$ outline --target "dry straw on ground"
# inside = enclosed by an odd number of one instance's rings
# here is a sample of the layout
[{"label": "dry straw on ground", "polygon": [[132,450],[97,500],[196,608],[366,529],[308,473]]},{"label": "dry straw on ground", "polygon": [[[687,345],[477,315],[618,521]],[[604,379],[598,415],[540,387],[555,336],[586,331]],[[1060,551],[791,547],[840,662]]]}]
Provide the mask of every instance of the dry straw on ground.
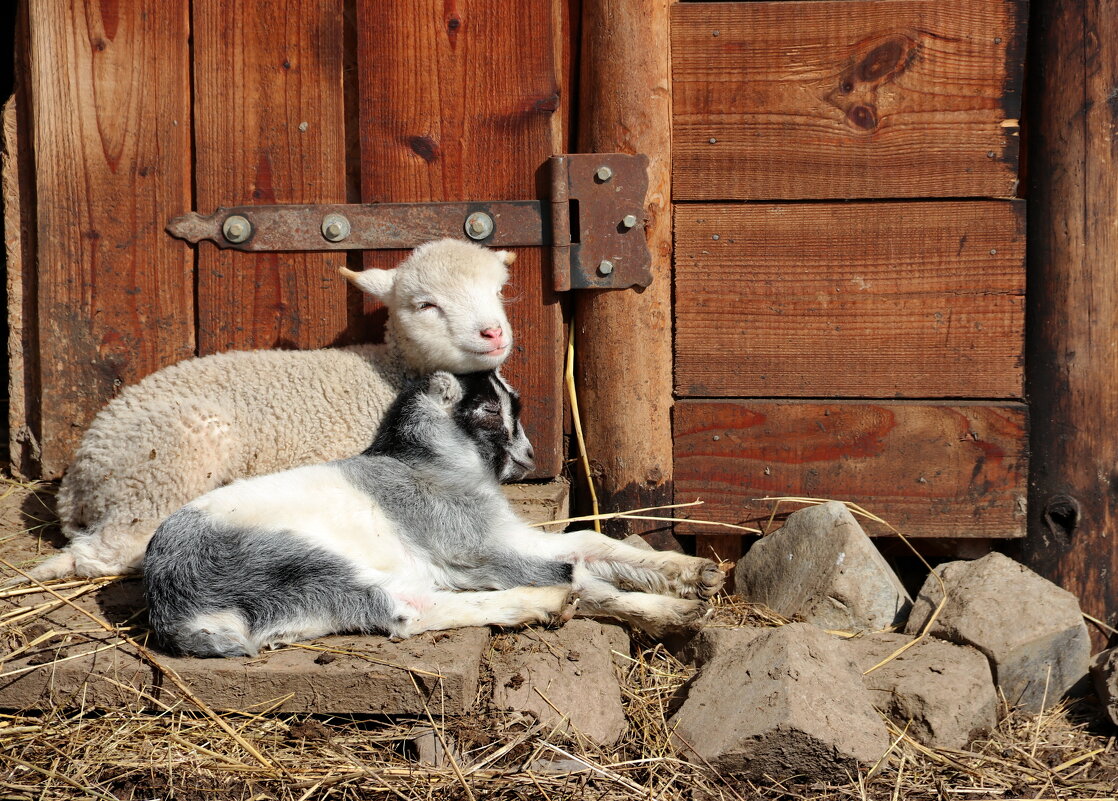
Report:
[{"label": "dry straw on ground", "polygon": [[[595,748],[577,736],[557,734],[522,714],[487,712],[457,717],[441,715],[437,690],[428,700],[427,714],[413,718],[289,716],[270,712],[268,707],[238,710],[201,708],[185,694],[169,705],[148,698],[146,712],[76,707],[0,714],[0,799],[270,799],[300,801],[315,799],[762,799],[858,799],[921,801],[925,799],[1117,798],[1118,753],[1113,730],[1092,730],[1099,720],[1090,705],[1061,706],[1040,716],[1011,712],[991,735],[964,752],[922,748],[893,726],[894,745],[876,769],[839,785],[800,784],[785,775],[754,783],[682,762],[669,748],[669,721],[673,700],[693,671],[670,655],[661,644],[637,640],[631,653],[617,655],[630,733],[610,749]],[[59,637],[79,639],[97,628],[94,623],[66,632],[43,630],[47,607],[24,608],[19,590],[0,593],[0,640],[5,656],[42,652],[40,670],[51,671],[55,652],[47,645]],[[732,597],[718,599],[708,625],[778,626],[788,622],[769,611]],[[22,510],[41,508],[39,519],[15,532],[7,515],[3,536],[33,537],[49,524],[49,501],[37,498],[48,486],[6,484]],[[452,756],[439,766],[419,763],[414,748],[415,737],[432,731]],[[143,648],[143,627],[131,622],[117,628],[113,648]],[[61,599],[96,589],[105,582],[61,581],[51,585]]]}]

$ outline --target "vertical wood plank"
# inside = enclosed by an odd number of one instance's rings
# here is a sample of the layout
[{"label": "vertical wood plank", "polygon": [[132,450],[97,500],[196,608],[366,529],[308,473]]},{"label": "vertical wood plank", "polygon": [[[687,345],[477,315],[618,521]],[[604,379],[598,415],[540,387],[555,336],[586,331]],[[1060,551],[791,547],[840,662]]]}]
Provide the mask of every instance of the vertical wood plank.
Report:
[{"label": "vertical wood plank", "polygon": [[[1118,159],[1113,132],[1118,123],[1113,87],[1118,83],[1118,19],[1114,3],[1103,0],[1044,0],[1034,3],[1034,69],[1030,76],[1030,178],[1028,327],[1031,335],[1027,355],[1026,385],[1032,406],[1029,536],[1013,554],[1078,596],[1084,611],[1116,627],[1118,623],[1118,473],[1115,462],[1118,443],[1118,287],[1113,272],[1118,249]],[[1106,639],[1096,632],[1096,647]]]},{"label": "vertical wood plank", "polygon": [[[6,275],[9,454],[9,468],[13,476],[27,478],[38,474],[40,424],[39,405],[35,400],[40,397],[36,302],[34,203],[34,170],[28,77],[22,69],[17,69],[13,94],[3,107],[3,141],[0,165],[2,181]],[[28,46],[27,8],[25,3],[18,10],[14,38],[14,65],[26,65]]]},{"label": "vertical wood plank", "polygon": [[[346,202],[344,107],[342,80],[344,42],[342,0],[284,0],[275,4],[262,0],[212,0],[194,4],[197,208],[205,214],[220,206],[247,204]],[[223,251],[204,243],[198,254],[198,348],[200,354],[243,348],[320,347],[345,336],[347,290],[335,271],[345,262],[345,253],[246,253]]]},{"label": "vertical wood plank", "polygon": [[[672,496],[671,408],[672,404],[670,138],[671,102],[668,36],[669,0],[584,0],[582,67],[580,90],[579,144],[581,152],[610,152],[645,153],[650,157],[646,236],[652,256],[652,285],[641,291],[587,291],[577,297],[575,314],[578,382],[587,442],[604,511],[617,511],[669,503]],[[616,536],[653,531],[653,526],[639,521],[613,521],[608,530]],[[661,523],[653,543],[663,547],[675,544]]]},{"label": "vertical wood plank", "polygon": [[[562,18],[555,0],[525,4],[514,0],[423,0],[419,2],[358,0],[359,74],[361,121],[362,193],[363,202],[399,202],[527,199],[541,196],[537,172],[549,156],[563,151],[561,48],[555,46]],[[520,249],[507,295],[513,299],[508,311],[515,338],[514,351],[502,372],[522,394],[525,426],[536,450],[538,476],[556,475],[562,467],[562,359],[564,342],[561,308],[545,277],[543,249]],[[366,253],[365,267],[394,267],[405,253],[384,251]]]},{"label": "vertical wood plank", "polygon": [[32,0],[29,17],[38,240],[38,320],[41,347],[42,473],[48,477],[60,476],[85,426],[102,403],[119,387],[193,353],[192,251],[163,232],[168,215],[190,208],[189,20],[187,0],[138,0],[128,3],[81,0]]}]

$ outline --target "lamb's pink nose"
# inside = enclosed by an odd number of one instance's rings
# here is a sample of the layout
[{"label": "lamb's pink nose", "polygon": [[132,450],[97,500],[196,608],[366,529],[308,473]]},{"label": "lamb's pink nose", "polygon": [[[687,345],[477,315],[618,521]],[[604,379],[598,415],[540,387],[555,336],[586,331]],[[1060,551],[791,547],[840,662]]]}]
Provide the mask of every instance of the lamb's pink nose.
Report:
[{"label": "lamb's pink nose", "polygon": [[481,331],[480,333],[483,339],[492,340],[495,345],[500,344],[503,338],[503,329],[500,327],[493,327]]}]

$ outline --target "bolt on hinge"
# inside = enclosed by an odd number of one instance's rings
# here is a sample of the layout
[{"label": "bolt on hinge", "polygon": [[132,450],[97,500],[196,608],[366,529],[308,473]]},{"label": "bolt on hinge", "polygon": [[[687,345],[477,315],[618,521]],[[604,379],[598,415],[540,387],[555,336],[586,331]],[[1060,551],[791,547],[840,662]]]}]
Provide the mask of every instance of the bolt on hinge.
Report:
[{"label": "bolt on hinge", "polygon": [[544,200],[361,204],[304,204],[219,208],[206,217],[193,212],[172,219],[166,228],[172,235],[196,243],[205,239],[220,247],[252,252],[392,249],[410,248],[441,237],[467,238],[492,247],[550,246],[553,289],[646,287],[651,281],[651,259],[643,233],[648,157],[641,155],[612,154],[575,154],[550,157],[550,199]]}]

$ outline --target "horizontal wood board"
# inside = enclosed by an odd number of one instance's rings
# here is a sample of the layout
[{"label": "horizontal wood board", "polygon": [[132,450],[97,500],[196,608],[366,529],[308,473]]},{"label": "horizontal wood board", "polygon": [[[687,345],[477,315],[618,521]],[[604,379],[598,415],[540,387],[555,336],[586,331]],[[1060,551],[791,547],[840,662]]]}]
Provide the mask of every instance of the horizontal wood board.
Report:
[{"label": "horizontal wood board", "polygon": [[[197,205],[200,212],[211,213],[216,207],[247,204],[336,203],[346,201],[343,77],[343,0],[286,0],[278,9],[261,3],[214,0],[194,5],[194,77]],[[247,253],[200,244],[198,250],[198,355],[233,349],[318,347],[345,340],[347,332],[347,287],[336,268],[345,264],[345,253]]]},{"label": "horizontal wood board", "polygon": [[[160,367],[192,355],[194,346],[193,253],[189,247],[168,237],[163,230],[168,215],[190,208],[191,128],[189,60],[189,4],[183,0],[119,3],[47,0],[36,4],[29,20],[38,276],[24,288],[37,294],[38,353],[28,354],[41,372],[41,396],[26,399],[41,411],[41,475],[50,479],[61,475],[84,429],[99,408],[125,384],[132,383]],[[22,345],[35,343],[34,333]]]},{"label": "horizontal wood board", "polygon": [[[566,152],[562,99],[564,75],[564,10],[560,0],[525,4],[515,0],[483,0],[459,5],[433,0],[412,3],[357,0],[361,170],[361,193],[363,202],[396,202],[535,199],[546,189],[536,173],[551,155]],[[514,349],[503,372],[522,394],[525,428],[535,447],[538,476],[556,476],[562,468],[562,375],[565,340],[558,296],[551,290],[543,248],[519,248],[506,294],[510,299],[507,311],[514,334]],[[365,267],[392,268],[406,253],[369,251],[364,254]]]},{"label": "horizontal wood board", "polygon": [[1018,201],[685,205],[675,209],[675,379],[677,395],[696,397],[1000,398],[1022,398],[1024,330],[1024,204]]},{"label": "horizontal wood board", "polygon": [[[679,510],[683,516],[754,526],[766,522],[774,505],[759,498],[792,496],[854,501],[890,523],[907,537],[998,538],[1021,537],[1025,532],[1027,422],[1025,406],[1020,403],[827,401],[815,402],[771,400],[679,401],[674,408],[676,503],[702,498],[704,506]],[[724,536],[727,530],[693,524],[679,524],[681,533],[705,532]],[[887,528],[868,522],[865,529],[872,535],[889,534]]]},{"label": "horizontal wood board", "polygon": [[805,0],[792,2],[680,3],[672,12],[673,111],[673,199],[681,200],[931,197],[1013,197],[1016,192],[1024,39],[1028,7],[1027,0]]}]

